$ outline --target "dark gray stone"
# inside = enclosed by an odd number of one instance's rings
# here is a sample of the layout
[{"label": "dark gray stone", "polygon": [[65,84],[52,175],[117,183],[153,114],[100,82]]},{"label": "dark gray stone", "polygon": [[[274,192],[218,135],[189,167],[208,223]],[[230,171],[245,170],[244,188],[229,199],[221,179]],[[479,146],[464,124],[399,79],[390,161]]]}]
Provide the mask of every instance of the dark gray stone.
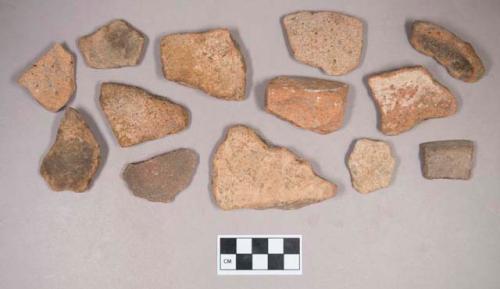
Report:
[{"label": "dark gray stone", "polygon": [[468,140],[446,140],[444,141],[437,141],[424,143],[420,144],[420,152],[422,164],[422,168],[423,176],[428,179],[458,179],[467,180],[471,178],[471,174],[473,163],[474,145],[472,141]]},{"label": "dark gray stone", "polygon": [[188,149],[178,149],[154,157],[150,159],[140,162],[128,164],[122,176],[131,190],[137,196],[155,202],[172,202],[176,195],[188,187],[196,170],[199,160],[198,154],[194,150]]},{"label": "dark gray stone", "polygon": [[60,124],[55,142],[43,160],[41,165],[40,172],[52,190],[57,191],[69,190],[77,192],[82,192],[88,189],[100,163],[100,147],[91,131],[77,110],[72,108],[68,108]]}]

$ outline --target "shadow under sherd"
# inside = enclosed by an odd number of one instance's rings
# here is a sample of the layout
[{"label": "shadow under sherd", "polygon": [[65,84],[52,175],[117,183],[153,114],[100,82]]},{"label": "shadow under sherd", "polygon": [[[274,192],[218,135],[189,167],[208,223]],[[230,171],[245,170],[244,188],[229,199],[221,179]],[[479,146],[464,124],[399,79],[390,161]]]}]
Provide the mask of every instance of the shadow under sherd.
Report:
[{"label": "shadow under sherd", "polygon": [[160,35],[155,38],[154,43],[153,52],[153,56],[155,59],[154,63],[156,76],[161,79],[165,79],[165,75],[164,75],[162,62],[161,55],[161,42],[164,36],[167,36],[165,35]]},{"label": "shadow under sherd", "polygon": [[63,110],[56,113],[53,113],[54,116],[53,121],[51,127],[49,142],[46,148],[41,156],[40,156],[38,164],[39,164],[39,168],[41,167],[43,160],[50,150],[55,143],[60,124],[64,116],[64,110]]},{"label": "shadow under sherd", "polygon": [[288,36],[284,23],[284,19],[290,14],[294,13],[296,12],[291,12],[281,16],[279,22],[280,20],[280,26],[282,31],[284,42],[285,40],[285,45],[287,49],[289,57],[295,61],[296,61],[292,48],[291,49],[290,44]]},{"label": "shadow under sherd", "polygon": [[214,178],[213,162],[215,158],[215,155],[220,145],[224,142],[227,137],[228,132],[230,128],[236,125],[237,124],[229,124],[231,125],[226,125],[223,129],[221,135],[211,150],[208,160],[208,166],[209,178],[207,191],[209,192],[210,196],[211,203],[215,208],[220,209],[220,208],[215,198],[215,196],[213,190],[213,176]]},{"label": "shadow under sherd", "polygon": [[238,30],[234,27],[230,27],[229,29],[231,36],[235,42],[237,47],[240,51],[243,56],[246,70],[246,80],[245,95],[247,99],[251,93],[251,90],[253,86],[253,78],[254,74],[252,58],[249,51],[246,46]]},{"label": "shadow under sherd", "polygon": [[268,83],[272,80],[270,79],[266,79],[268,80],[261,81],[257,83],[256,84],[254,89],[255,95],[255,102],[258,108],[263,111],[266,111],[266,90]]},{"label": "shadow under sherd", "polygon": [[376,74],[368,74],[364,76],[363,75],[362,80],[363,84],[372,102],[375,107],[376,115],[376,125],[378,130],[382,129],[381,128],[381,114],[375,99],[369,85],[368,81],[371,76],[372,76]]},{"label": "shadow under sherd", "polygon": [[349,161],[349,158],[353,151],[355,146],[356,142],[362,138],[354,138],[349,145],[344,157],[344,164],[347,169],[349,173],[350,182],[352,183],[352,176],[348,165]]},{"label": "shadow under sherd", "polygon": [[[96,83],[95,87],[95,91],[94,102],[96,107],[98,107],[99,115],[104,121],[105,125],[105,128],[107,135],[111,135],[113,140],[113,146],[116,147],[121,147],[118,142],[118,141],[115,136],[113,131],[103,110],[100,102],[101,92],[101,86],[102,84],[108,82],[106,81],[101,81]],[[117,82],[112,82],[115,83]]]}]

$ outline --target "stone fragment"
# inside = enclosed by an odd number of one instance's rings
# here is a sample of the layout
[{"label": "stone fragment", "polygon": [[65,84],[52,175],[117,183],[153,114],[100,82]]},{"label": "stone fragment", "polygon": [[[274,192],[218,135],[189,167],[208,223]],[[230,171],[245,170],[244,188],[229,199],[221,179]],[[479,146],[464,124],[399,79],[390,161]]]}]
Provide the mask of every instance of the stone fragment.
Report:
[{"label": "stone fragment", "polygon": [[390,145],[383,141],[366,139],[360,139],[355,142],[354,147],[348,158],[348,166],[351,176],[352,185],[359,193],[369,193],[389,186],[393,177],[395,168],[395,160]]},{"label": "stone fragment", "polygon": [[79,38],[78,45],[81,52],[87,65],[92,68],[98,69],[117,68],[129,66],[134,66],[139,64],[141,60],[145,46],[145,36],[126,22],[122,20],[114,20],[109,23],[101,27],[91,34]]},{"label": "stone fragment", "polygon": [[314,78],[281,76],[270,81],[267,87],[266,94],[266,107],[267,111],[299,127],[323,134],[330,133],[342,127],[345,107],[348,90],[348,85],[341,82],[318,79]]},{"label": "stone fragment", "polygon": [[420,144],[420,152],[423,176],[428,179],[458,179],[467,180],[471,178],[471,173],[473,165],[474,143],[469,140],[446,140],[444,141],[434,141]]},{"label": "stone fragment", "polygon": [[151,94],[141,88],[119,83],[103,83],[101,87],[100,104],[117,140],[122,147],[127,147],[147,141],[157,139],[167,135],[174,134],[186,128],[189,124],[189,113],[187,109],[180,105],[170,101],[165,98]]},{"label": "stone fragment", "polygon": [[19,84],[27,89],[34,98],[45,108],[50,111],[55,112],[64,107],[74,93],[76,88],[75,79],[75,63],[74,56],[62,45],[56,42],[51,49],[35,62],[29,69],[24,72],[18,80]]},{"label": "stone fragment", "polygon": [[236,43],[227,29],[216,29],[201,33],[193,33],[171,34],[162,38],[161,43],[161,57],[164,75],[166,79],[199,89],[212,96],[226,100],[241,100],[245,99],[246,79],[246,69],[244,59]]},{"label": "stone fragment", "polygon": [[410,37],[410,43],[416,50],[428,56],[432,57],[439,63],[445,67],[451,76],[466,82],[476,82],[484,75],[485,69],[481,60],[470,43],[464,41],[454,34],[442,27],[432,23],[423,21],[415,21],[412,26]]},{"label": "stone fragment", "polygon": [[55,141],[49,151],[43,159],[40,170],[42,176],[53,191],[59,191],[68,190],[76,192],[81,192],[86,191],[89,187],[92,179],[95,175],[100,162],[100,157],[101,153],[99,144],[86,123],[77,110],[69,107],[66,110],[63,118],[60,124]]},{"label": "stone fragment", "polygon": [[293,55],[297,60],[311,66],[321,68],[327,75],[343,75],[353,70],[359,66],[362,54],[364,29],[362,21],[355,17],[346,15],[338,12],[326,11],[312,12],[308,10],[289,14],[283,18],[283,25],[286,32],[289,45]]},{"label": "stone fragment", "polygon": [[269,145],[251,129],[242,125],[230,127],[224,140],[217,148],[212,163],[212,189],[216,202],[222,209],[227,210],[243,208],[264,209],[269,208],[292,209],[298,208],[328,199],[334,196],[336,192],[336,185],[317,176],[308,162],[299,158],[288,149]]},{"label": "stone fragment", "polygon": [[396,135],[406,131],[412,128],[419,123],[424,120],[449,116],[457,112],[457,103],[453,94],[444,86],[434,79],[428,71],[423,66],[416,66],[414,67],[407,67],[370,76],[368,80],[368,84],[380,114],[380,128],[383,133],[387,135]]},{"label": "stone fragment", "polygon": [[194,151],[190,149],[178,149],[154,157],[144,161],[128,164],[123,173],[123,177],[131,191],[137,196],[155,202],[172,202],[176,195],[188,187],[191,182],[199,161],[198,154]]}]

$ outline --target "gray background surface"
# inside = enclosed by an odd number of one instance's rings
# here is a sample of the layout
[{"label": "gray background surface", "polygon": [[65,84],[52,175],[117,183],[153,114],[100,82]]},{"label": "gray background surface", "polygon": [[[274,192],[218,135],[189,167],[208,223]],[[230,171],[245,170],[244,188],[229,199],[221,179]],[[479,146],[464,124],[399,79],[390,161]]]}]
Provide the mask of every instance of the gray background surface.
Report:
[{"label": "gray background surface", "polygon": [[[12,1],[0,0],[0,288],[342,288],[500,288],[500,97],[499,93],[500,1],[199,1]],[[225,212],[215,206],[209,190],[209,159],[225,128],[236,123],[250,124],[272,143],[288,147],[311,161],[318,173],[340,185],[336,198],[298,210],[244,210]],[[15,81],[21,72],[55,41],[65,43],[77,56],[77,92],[70,105],[81,110],[99,133],[104,152],[103,165],[90,191],[80,194],[50,191],[38,172],[41,159],[52,143],[62,113],[53,114],[43,109]],[[160,71],[159,38],[168,33],[205,30],[216,27],[230,27],[245,52],[251,86],[247,100],[240,102],[224,102],[164,79]],[[458,96],[460,107],[456,116],[425,122],[408,132],[394,137],[383,136],[376,128],[376,110],[362,79],[373,72],[415,64],[423,64]],[[302,9],[342,11],[362,18],[367,25],[366,46],[361,66],[345,77],[328,77],[317,69],[296,62],[288,53],[280,23],[282,15]],[[128,148],[119,148],[97,105],[99,84],[104,81],[114,81],[137,85],[187,106],[192,114],[191,127],[182,133]],[[265,81],[282,74],[319,77],[347,82],[351,87],[345,126],[340,131],[324,136],[299,129],[264,112],[262,108]],[[304,234],[304,276],[220,277],[216,275],[216,234]],[[120,176],[125,164],[144,159],[180,147],[191,147],[200,153],[200,164],[192,184],[172,204],[154,203],[132,196]],[[452,78],[433,60],[413,50],[406,39],[405,24],[415,18],[438,22],[474,44],[486,65],[487,73],[479,83],[468,84]],[[123,18],[146,34],[149,39],[144,60],[139,66],[113,70],[93,70],[85,65],[75,43],[78,38],[115,18]],[[360,137],[380,138],[392,144],[399,160],[395,179],[391,187],[365,196],[353,191],[344,161],[345,154],[353,140]],[[421,177],[417,145],[428,140],[466,138],[476,141],[477,157],[472,181],[425,180]]]}]

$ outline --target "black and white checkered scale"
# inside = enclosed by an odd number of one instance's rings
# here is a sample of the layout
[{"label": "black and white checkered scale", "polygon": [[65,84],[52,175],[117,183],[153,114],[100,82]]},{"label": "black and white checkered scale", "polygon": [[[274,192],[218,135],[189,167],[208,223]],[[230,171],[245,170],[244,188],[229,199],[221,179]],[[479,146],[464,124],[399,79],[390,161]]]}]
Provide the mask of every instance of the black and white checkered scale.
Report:
[{"label": "black and white checkered scale", "polygon": [[234,238],[230,237],[222,237],[219,239],[220,259],[219,270],[285,270],[300,270],[301,247],[300,238],[290,237],[286,237],[282,238],[278,237],[256,237],[238,237]]}]

